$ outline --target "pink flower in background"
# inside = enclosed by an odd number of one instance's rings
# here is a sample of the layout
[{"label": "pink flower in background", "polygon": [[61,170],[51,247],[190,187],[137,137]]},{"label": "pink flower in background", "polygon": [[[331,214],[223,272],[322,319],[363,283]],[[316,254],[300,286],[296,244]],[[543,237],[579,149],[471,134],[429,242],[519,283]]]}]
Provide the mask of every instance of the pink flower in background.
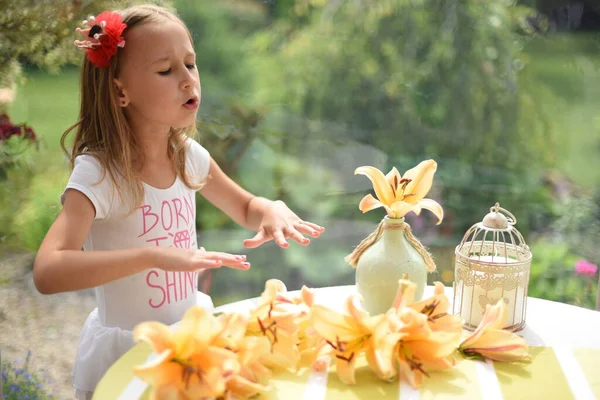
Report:
[{"label": "pink flower in background", "polygon": [[598,266],[586,260],[580,260],[575,263],[575,273],[581,275],[591,276],[595,276],[598,270]]}]

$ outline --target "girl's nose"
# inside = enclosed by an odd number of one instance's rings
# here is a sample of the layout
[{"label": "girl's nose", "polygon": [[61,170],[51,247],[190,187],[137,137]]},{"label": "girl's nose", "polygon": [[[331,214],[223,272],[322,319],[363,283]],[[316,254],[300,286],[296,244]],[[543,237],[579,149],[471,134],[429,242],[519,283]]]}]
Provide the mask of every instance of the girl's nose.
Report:
[{"label": "girl's nose", "polygon": [[182,89],[188,89],[194,86],[196,81],[196,80],[194,76],[191,72],[186,70],[185,74],[181,82],[181,85]]}]

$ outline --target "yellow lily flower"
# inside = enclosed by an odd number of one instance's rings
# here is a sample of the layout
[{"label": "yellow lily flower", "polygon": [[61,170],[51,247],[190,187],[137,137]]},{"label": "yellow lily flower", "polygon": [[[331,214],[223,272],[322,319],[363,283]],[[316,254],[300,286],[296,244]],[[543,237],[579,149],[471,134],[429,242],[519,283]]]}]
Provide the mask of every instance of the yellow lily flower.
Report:
[{"label": "yellow lily flower", "polygon": [[508,310],[505,302],[501,299],[493,306],[488,304],[482,320],[471,336],[461,343],[459,351],[468,357],[483,358],[499,361],[530,361],[531,358],[528,352],[528,346],[525,340],[521,337],[511,332],[502,329],[506,324],[508,317]]},{"label": "yellow lily flower", "polygon": [[158,357],[141,366],[133,368],[135,375],[147,382],[153,387],[152,399],[186,399],[208,397],[217,397],[224,394],[227,382],[239,371],[239,364],[236,353],[212,344],[222,331],[223,326],[219,320],[200,307],[193,307],[186,312],[176,331],[172,331],[168,326],[157,322],[145,322],[135,327],[133,334],[136,341],[145,341],[151,344]]},{"label": "yellow lily flower", "polygon": [[[365,353],[368,364],[382,379],[389,380],[393,379],[396,374],[392,354],[399,335],[395,335],[390,332],[386,315],[380,315],[372,317],[366,312],[357,308],[355,304],[356,296],[349,296],[345,304],[346,314],[340,314],[321,305],[312,305],[311,322],[317,334],[323,338],[328,346],[321,349],[320,357],[331,351],[335,357],[337,374],[342,382],[346,384],[355,384],[354,364],[356,359],[360,354]],[[318,360],[315,368],[320,370],[324,367],[323,363]]]},{"label": "yellow lily flower", "polygon": [[459,318],[447,313],[449,302],[444,293],[444,285],[436,281],[434,295],[430,298],[413,304],[415,284],[408,280],[402,278],[399,282],[399,287],[390,318],[391,330],[401,335],[395,350],[396,358],[399,364],[401,377],[405,378],[414,387],[419,387],[423,382],[425,376],[429,376],[427,371],[450,368],[456,364],[452,356],[460,342],[462,331],[461,322]]},{"label": "yellow lily flower", "polygon": [[449,313],[450,305],[448,298],[444,293],[445,286],[440,282],[434,282],[434,294],[432,297],[413,303],[415,286],[410,280],[399,280],[399,289],[393,304],[393,308],[397,310],[407,307],[428,316],[428,322],[432,331],[462,332],[462,323],[460,318]]},{"label": "yellow lily flower", "polygon": [[246,336],[247,318],[240,314],[224,314],[219,317],[225,328],[217,338],[215,342],[219,345],[234,352],[240,365],[239,372],[226,382],[226,388],[225,399],[229,396],[236,398],[248,398],[264,392],[268,389],[268,381],[271,376],[271,371],[260,362],[261,358],[270,352],[270,343],[265,337],[250,337]]},{"label": "yellow lily flower", "polygon": [[370,194],[366,195],[359,204],[359,209],[364,213],[383,206],[390,218],[401,218],[411,211],[419,215],[422,209],[430,210],[438,219],[438,225],[442,222],[444,214],[442,207],[436,201],[424,198],[432,187],[434,175],[437,169],[437,163],[433,160],[426,160],[409,170],[402,177],[395,167],[385,176],[378,168],[370,166],[359,167],[355,171],[355,175],[360,174],[367,176],[372,182],[377,199]]},{"label": "yellow lily flower", "polygon": [[291,301],[282,301],[288,291],[282,281],[271,279],[266,282],[264,291],[261,296],[258,306],[251,311],[247,327],[247,335],[264,337],[268,339],[271,345],[271,351],[263,356],[261,362],[269,367],[290,368],[295,368],[300,360],[301,355],[297,345],[299,341],[299,323],[303,318],[307,318],[310,310],[307,306],[301,303],[297,304]]},{"label": "yellow lily flower", "polygon": [[297,346],[301,356],[304,360],[311,364],[314,362],[320,349],[324,343],[321,337],[319,336],[311,325],[309,316],[310,308],[314,303],[315,293],[313,289],[303,286],[298,295],[293,296],[289,293],[283,292],[278,292],[276,296],[276,301],[280,303],[298,306],[299,312],[295,321],[298,328],[297,342]]}]

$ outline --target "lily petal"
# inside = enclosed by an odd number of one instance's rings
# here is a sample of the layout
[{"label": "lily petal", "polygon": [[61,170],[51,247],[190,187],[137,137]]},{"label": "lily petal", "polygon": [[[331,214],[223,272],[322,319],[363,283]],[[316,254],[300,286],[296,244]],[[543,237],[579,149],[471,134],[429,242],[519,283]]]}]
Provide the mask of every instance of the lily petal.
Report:
[{"label": "lily petal", "polygon": [[416,206],[406,201],[397,201],[392,203],[390,207],[392,214],[387,214],[392,218],[402,218],[408,213],[412,211],[416,212],[418,209]]},{"label": "lily petal", "polygon": [[437,332],[432,332],[426,340],[405,341],[406,345],[410,350],[412,354],[422,360],[434,360],[451,355],[457,348],[459,346],[462,332],[444,332],[441,331]]},{"label": "lily petal", "polygon": [[436,371],[448,369],[453,367],[456,365],[456,361],[453,356],[448,356],[440,358],[429,360],[423,360],[423,366],[429,371]]},{"label": "lily petal", "polygon": [[165,350],[169,349],[174,350],[174,342],[172,338],[172,331],[168,326],[159,322],[151,321],[149,322],[145,322],[138,325],[134,328],[133,335],[135,341],[144,341],[152,345],[152,347],[155,353],[161,353]]},{"label": "lily petal", "polygon": [[352,295],[347,298],[346,303],[346,309],[348,313],[353,319],[353,325],[357,327],[363,333],[372,331],[379,323],[384,317],[383,315],[373,316],[372,318],[364,309],[360,309],[355,305],[358,300],[356,295]]},{"label": "lily petal", "polygon": [[171,361],[173,357],[173,352],[170,350],[166,350],[161,353],[153,360],[143,365],[134,367],[134,374],[141,379],[153,386],[159,386],[175,384],[180,381],[183,371],[183,367],[181,364]]},{"label": "lily petal", "polygon": [[365,213],[372,210],[383,206],[384,204],[382,203],[378,200],[374,198],[371,194],[366,194],[368,195],[364,196],[359,204],[359,210]]},{"label": "lily petal", "polygon": [[260,355],[265,353],[270,352],[271,349],[269,340],[263,336],[249,336],[244,339],[237,354],[240,364],[245,365],[260,357]]},{"label": "lily petal", "polygon": [[458,350],[467,355],[477,354],[487,358],[499,361],[530,360],[527,344],[523,338],[511,332],[502,329],[506,323],[508,315],[506,304],[501,298],[496,305],[487,305],[483,318],[476,330],[471,336],[461,343]]},{"label": "lily petal", "polygon": [[397,343],[400,339],[402,335],[397,333],[391,333],[389,330],[389,324],[386,320],[382,320],[378,327],[375,330],[371,339],[372,343],[368,348],[366,352],[366,358],[369,365],[377,374],[381,379],[390,380],[396,376],[397,372],[395,367],[393,354]]},{"label": "lily petal", "polygon": [[258,394],[265,392],[266,387],[260,384],[253,382],[238,375],[237,375],[230,379],[227,383],[227,388],[235,397],[243,399],[252,397]]},{"label": "lily petal", "polygon": [[278,293],[286,293],[287,289],[285,285],[281,280],[275,279],[268,279],[265,284],[265,289],[261,295],[261,302],[266,302],[270,303],[274,301]]},{"label": "lily petal", "polygon": [[301,297],[303,302],[309,307],[311,307],[314,303],[315,294],[314,290],[311,289],[303,285],[301,289]]},{"label": "lily petal", "polygon": [[413,388],[419,388],[423,383],[424,379],[424,375],[421,371],[416,369],[412,369],[410,365],[406,360],[401,357],[397,357],[398,364],[399,368],[399,373],[401,378],[406,380]]},{"label": "lily petal", "polygon": [[181,391],[179,385],[166,385],[153,388],[151,396],[151,400],[181,400],[185,398],[185,394]]},{"label": "lily petal", "polygon": [[190,358],[194,364],[200,366],[202,370],[206,370],[217,365],[224,375],[231,375],[237,373],[239,370],[239,364],[236,353],[226,349],[214,346],[210,346],[200,354],[196,354]]},{"label": "lily petal", "polygon": [[[218,397],[224,394],[226,387],[226,380],[223,376],[221,369],[216,367],[212,367],[207,370],[203,371],[202,375],[196,374],[192,374],[184,385],[182,389],[186,396],[184,399],[196,399],[213,398]],[[230,376],[226,379],[229,380]]]},{"label": "lily petal", "polygon": [[530,356],[528,352],[528,346],[523,338],[511,332],[502,330],[493,330],[487,332],[481,336],[480,340],[471,347],[462,349],[467,354],[478,354],[490,359],[498,361],[508,361],[529,360]]},{"label": "lily petal", "polygon": [[338,313],[324,306],[316,304],[312,306],[311,319],[312,326],[318,335],[334,343],[338,339],[342,341],[351,341],[360,336],[360,333],[352,320],[352,317]]},{"label": "lily petal", "polygon": [[387,175],[386,173],[386,179],[391,188],[394,188],[395,194],[395,196],[394,200],[396,201],[401,199],[402,195],[401,191],[398,190],[400,181],[401,179],[401,175],[398,170],[394,167],[393,167]]},{"label": "lily petal", "polygon": [[222,323],[210,313],[201,307],[197,306],[187,310],[176,331],[173,334],[173,339],[176,345],[176,352],[178,356],[183,359],[187,359],[193,354],[200,352],[211,343],[214,339],[222,330]]},{"label": "lily petal", "polygon": [[412,204],[416,204],[425,197],[432,187],[434,175],[437,169],[437,163],[433,160],[427,160],[421,162],[415,167],[409,170],[404,174],[403,179],[411,179],[405,190],[405,194],[412,194],[412,196],[407,197],[406,201]]},{"label": "lily petal", "polygon": [[416,208],[418,208],[418,212],[416,211],[417,216],[420,212],[420,209],[426,209],[432,212],[438,219],[437,226],[442,222],[444,215],[444,211],[440,204],[435,201],[431,199],[422,199],[417,203]]},{"label": "lily petal", "polygon": [[377,197],[382,203],[388,205],[393,203],[395,197],[389,184],[384,174],[378,169],[374,167],[370,166],[364,166],[356,169],[354,173],[355,175],[359,174],[367,176],[371,181],[373,185],[374,190]]},{"label": "lily petal", "polygon": [[398,310],[400,310],[412,303],[414,299],[414,295],[416,288],[416,284],[408,279],[400,279],[398,282],[399,286],[394,300],[392,304],[392,307]]},{"label": "lily petal", "polygon": [[356,383],[355,376],[355,365],[356,357],[352,357],[349,361],[337,358],[336,361],[336,366],[337,374],[339,378],[343,383],[348,385],[352,385]]},{"label": "lily petal", "polygon": [[501,298],[496,305],[487,304],[485,312],[480,323],[472,335],[467,338],[461,345],[462,348],[470,347],[477,342],[481,335],[490,330],[503,328],[508,317],[508,313],[504,302]]},{"label": "lily petal", "polygon": [[287,333],[282,331],[277,331],[277,342],[273,343],[270,352],[265,353],[261,359],[261,361],[265,366],[273,368],[283,368],[283,369],[296,367],[301,358],[300,353],[296,344],[296,337]]}]

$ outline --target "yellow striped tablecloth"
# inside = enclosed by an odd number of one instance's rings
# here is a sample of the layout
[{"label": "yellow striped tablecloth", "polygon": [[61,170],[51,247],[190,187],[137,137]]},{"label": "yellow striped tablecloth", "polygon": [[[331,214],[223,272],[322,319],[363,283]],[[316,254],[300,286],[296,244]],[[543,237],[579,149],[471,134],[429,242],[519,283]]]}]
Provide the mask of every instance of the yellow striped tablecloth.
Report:
[{"label": "yellow striped tablecloth", "polygon": [[[390,383],[382,381],[369,370],[364,359],[357,359],[356,385],[350,386],[342,384],[337,377],[334,365],[325,373],[312,372],[308,367],[300,368],[296,373],[286,372],[277,373],[271,381],[271,391],[258,398],[266,400],[282,399],[289,400],[298,399],[317,400],[392,399],[410,400],[431,399],[465,400],[478,399],[492,400],[533,399],[556,400],[585,399],[600,399],[600,313],[558,303],[528,298],[527,326],[521,333],[531,345],[532,362],[528,364],[514,363],[496,363],[467,360],[458,360],[457,366],[450,370],[432,373],[419,390],[414,390],[403,382],[395,381]],[[131,400],[148,398],[149,389],[145,383],[134,376],[132,370],[134,366],[142,364],[153,354],[149,345],[141,343],[135,346],[115,363],[103,377],[94,394],[93,400]],[[340,302],[353,290],[352,286],[318,289],[316,299],[319,303],[332,304]],[[245,310],[255,304],[254,299],[219,307],[215,311]],[[451,288],[446,295],[452,300]]]}]

